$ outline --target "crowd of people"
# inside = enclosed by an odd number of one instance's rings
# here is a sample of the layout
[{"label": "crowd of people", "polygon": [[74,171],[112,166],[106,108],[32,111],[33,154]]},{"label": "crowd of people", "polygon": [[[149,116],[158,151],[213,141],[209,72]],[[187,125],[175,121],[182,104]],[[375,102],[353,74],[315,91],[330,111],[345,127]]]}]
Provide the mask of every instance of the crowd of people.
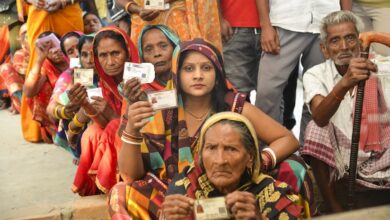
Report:
[{"label": "crowd of people", "polygon": [[[353,124],[354,99],[358,82],[366,81],[357,168],[357,183],[362,191],[390,193],[390,116],[384,97],[382,85],[375,73],[382,70],[371,60],[360,56],[364,49],[359,34],[370,30],[371,41],[386,45],[373,45],[370,57],[390,55],[390,26],[386,23],[390,18],[390,2],[383,0],[294,0],[287,4],[281,0],[169,0],[153,2],[154,8],[149,8],[151,1],[137,0],[49,0],[18,0],[7,2],[11,7],[17,6],[19,21],[0,27],[0,74],[1,107],[21,116],[22,132],[26,141],[52,143],[62,147],[74,156],[73,162],[77,167],[71,190],[81,196],[107,194],[107,210],[112,219],[194,219],[199,213],[197,201],[217,197],[225,198],[223,204],[229,216],[236,219],[296,219],[343,211],[347,207],[337,197],[335,192],[337,185],[343,185],[348,172]],[[297,124],[293,114],[298,75],[303,74],[304,101],[299,140],[289,131]],[[129,62],[135,64],[148,63],[154,65],[154,80],[146,83],[139,78],[124,79]],[[149,95],[173,92],[175,101],[167,97],[165,102],[176,103],[173,107],[157,109]],[[326,207],[319,210],[315,187],[319,189]],[[16,50],[11,39],[17,27],[20,49]],[[80,74],[89,74],[90,84],[79,82]],[[256,100],[251,103],[249,97],[252,90],[256,90]]]}]

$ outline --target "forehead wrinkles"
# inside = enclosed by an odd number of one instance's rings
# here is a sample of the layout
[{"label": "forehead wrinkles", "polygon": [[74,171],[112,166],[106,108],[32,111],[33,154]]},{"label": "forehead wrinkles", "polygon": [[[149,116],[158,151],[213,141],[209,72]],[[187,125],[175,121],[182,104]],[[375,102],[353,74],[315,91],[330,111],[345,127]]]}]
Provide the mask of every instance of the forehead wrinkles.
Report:
[{"label": "forehead wrinkles", "polygon": [[144,34],[144,35],[142,39],[142,44],[143,42],[144,47],[150,45],[162,43],[169,42],[167,37],[158,29],[152,29],[148,31]]}]

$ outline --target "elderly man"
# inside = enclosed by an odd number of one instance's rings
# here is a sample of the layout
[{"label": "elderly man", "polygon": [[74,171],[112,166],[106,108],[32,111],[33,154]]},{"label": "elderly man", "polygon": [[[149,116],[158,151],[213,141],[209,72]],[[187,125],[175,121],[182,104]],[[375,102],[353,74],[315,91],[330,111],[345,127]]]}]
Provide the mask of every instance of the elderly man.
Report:
[{"label": "elderly man", "polygon": [[[382,94],[377,95],[377,77],[370,77],[370,71],[377,72],[377,66],[369,60],[359,57],[361,46],[359,40],[360,19],[351,12],[345,11],[338,11],[328,15],[322,20],[321,33],[321,49],[327,60],[323,63],[313,67],[306,72],[303,78],[305,101],[309,106],[312,113],[313,120],[309,124],[306,130],[304,147],[300,153],[309,159],[315,175],[317,183],[326,203],[332,212],[342,211],[342,207],[336,198],[334,188],[336,181],[346,176],[348,169],[352,130],[353,112],[355,89],[358,82],[362,80],[367,80],[365,98],[380,100]],[[359,148],[357,183],[365,188],[378,189],[389,189],[390,152],[385,150],[389,145],[389,139],[375,132],[369,126],[378,124],[368,122],[366,127],[361,129],[362,134]],[[373,140],[382,144],[371,145]],[[366,93],[372,91],[368,86],[375,90],[370,94]],[[366,105],[370,103],[365,100]]]}]

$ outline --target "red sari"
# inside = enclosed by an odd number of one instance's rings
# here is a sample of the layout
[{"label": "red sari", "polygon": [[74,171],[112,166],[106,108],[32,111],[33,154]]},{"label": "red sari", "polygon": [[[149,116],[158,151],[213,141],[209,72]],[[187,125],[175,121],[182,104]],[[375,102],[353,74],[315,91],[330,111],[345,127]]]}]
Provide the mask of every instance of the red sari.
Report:
[{"label": "red sari", "polygon": [[[73,192],[78,193],[82,196],[92,195],[101,193],[100,191],[104,192],[116,183],[116,169],[117,165],[115,145],[115,135],[120,123],[120,118],[109,121],[105,128],[101,128],[95,123],[88,127],[84,133],[81,140],[81,152],[80,161],[74,180],[72,188]],[[99,62],[96,54],[94,54],[95,64],[97,70],[100,78],[100,87],[102,87],[103,97],[114,111],[116,114],[120,115],[122,111],[122,97],[117,89],[117,85],[113,79],[105,73]],[[125,32],[118,28],[114,27],[105,27],[96,34],[97,35],[101,32],[108,31],[112,31],[120,34],[125,40],[130,57],[130,62],[138,63],[139,61],[138,53],[133,43]]]},{"label": "red sari", "polygon": [[61,73],[61,71],[56,68],[47,58],[43,64],[41,68],[41,73],[47,76],[47,80],[42,86],[38,94],[32,98],[26,98],[28,106],[32,112],[32,118],[39,123],[40,127],[40,131],[43,139],[46,143],[52,143],[52,138],[56,134],[57,126],[55,122],[49,118],[48,114],[46,113],[46,109],[49,103],[50,98],[52,94],[53,89],[57,80]]}]

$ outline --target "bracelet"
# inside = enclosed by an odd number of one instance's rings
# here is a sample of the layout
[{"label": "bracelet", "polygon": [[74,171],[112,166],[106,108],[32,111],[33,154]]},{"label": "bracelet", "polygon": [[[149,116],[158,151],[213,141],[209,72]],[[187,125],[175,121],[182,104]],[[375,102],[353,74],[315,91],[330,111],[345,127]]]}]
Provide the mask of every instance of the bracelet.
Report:
[{"label": "bracelet", "polygon": [[68,132],[69,132],[73,134],[79,134],[81,131],[81,129],[78,131],[77,132],[72,130],[70,125],[69,127],[68,125]]},{"label": "bracelet", "polygon": [[65,111],[65,107],[62,107],[60,114],[62,119],[70,119],[71,117],[66,116]]},{"label": "bracelet", "polygon": [[122,136],[128,139],[136,141],[141,141],[142,143],[143,137],[141,136],[135,136],[129,133],[124,130],[122,132]]},{"label": "bracelet", "polygon": [[125,6],[124,10],[126,11],[124,12],[128,12],[126,13],[131,14],[128,9],[130,5],[135,4],[137,4],[135,2],[131,1],[129,1]]},{"label": "bracelet", "polygon": [[261,158],[264,154],[265,159],[266,158],[268,159],[266,160],[263,159],[261,162],[261,165],[262,171],[269,171],[272,166],[272,157],[268,151],[262,151],[261,154]]},{"label": "bracelet", "polygon": [[272,163],[272,168],[274,168],[276,166],[277,160],[276,156],[274,152],[271,148],[264,148],[263,151],[270,154]]},{"label": "bracelet", "polygon": [[96,113],[92,115],[86,113],[85,108],[84,110],[84,114],[89,117],[91,118],[95,117],[99,114],[96,110]]},{"label": "bracelet", "polygon": [[138,142],[127,139],[126,137],[122,135],[121,138],[122,141],[128,144],[137,145],[137,146],[141,145],[142,142]]},{"label": "bracelet", "polygon": [[75,114],[75,116],[73,118],[73,123],[76,127],[80,127],[80,128],[84,127],[85,123],[80,122],[78,118],[77,119],[77,114]]},{"label": "bracelet", "polygon": [[58,109],[62,106],[58,105],[55,107],[55,108],[53,113],[56,119],[61,119],[58,114]]},{"label": "bracelet", "polygon": [[333,89],[332,92],[331,92],[333,96],[336,100],[341,101],[344,99],[342,98],[341,98],[338,96],[337,95],[334,91]]}]

